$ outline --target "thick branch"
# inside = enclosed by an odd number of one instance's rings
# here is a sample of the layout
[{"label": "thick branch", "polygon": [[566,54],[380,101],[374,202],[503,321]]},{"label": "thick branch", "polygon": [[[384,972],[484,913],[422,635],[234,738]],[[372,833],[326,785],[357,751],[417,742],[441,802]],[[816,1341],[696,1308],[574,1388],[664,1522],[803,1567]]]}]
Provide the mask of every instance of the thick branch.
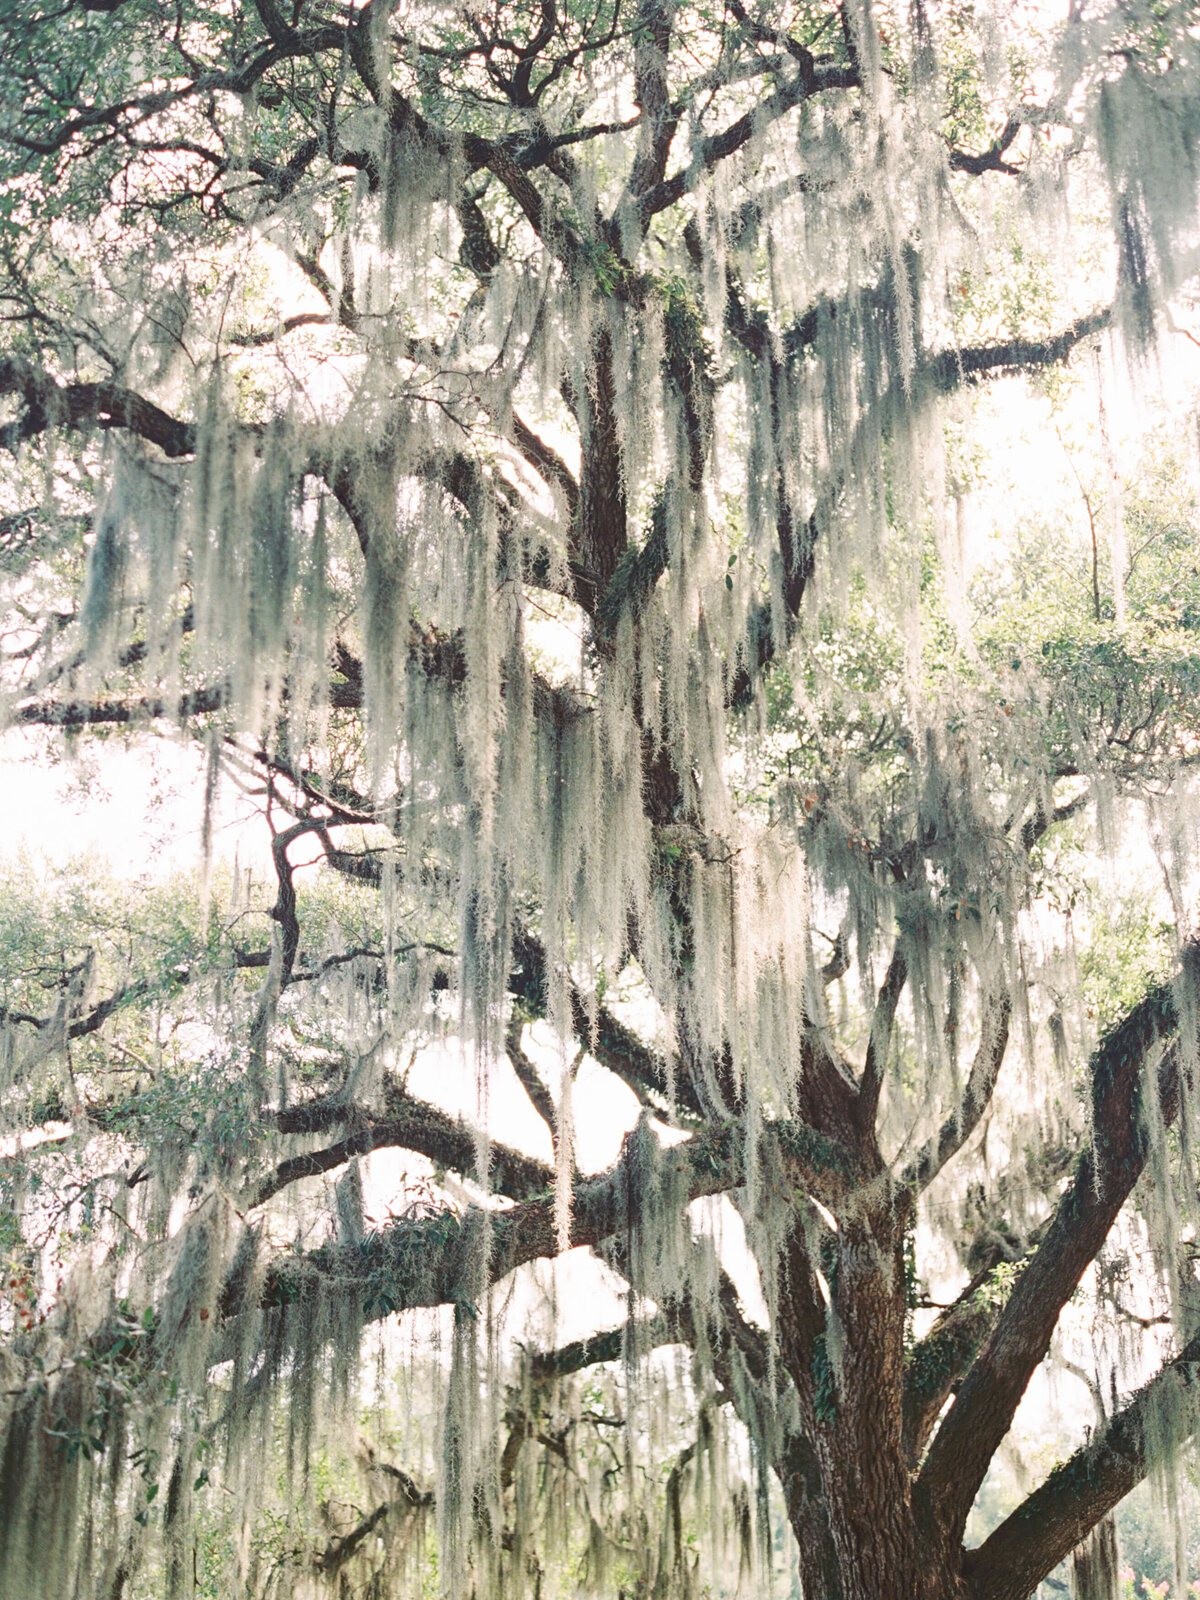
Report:
[{"label": "thick branch", "polygon": [[831,1041],[827,1029],[808,1020],[801,1041],[801,1072],[797,1092],[797,1109],[807,1128],[806,1134],[840,1152],[836,1166],[848,1184],[854,1171],[860,1180],[868,1175],[850,1153],[867,1154],[872,1167],[877,1160],[869,1128],[867,1138],[862,1138],[858,1115],[858,1089],[849,1066]]},{"label": "thick branch", "polygon": [[1087,789],[1070,800],[1049,809],[1039,800],[1032,815],[1022,824],[1020,835],[1022,847],[1028,851],[1041,839],[1051,826],[1067,820],[1080,813],[1091,801],[1091,793]]},{"label": "thick branch", "polygon": [[1079,343],[1105,330],[1111,322],[1111,311],[1106,308],[1079,318],[1066,329],[1040,340],[1017,338],[995,344],[943,351],[931,356],[922,371],[922,376],[942,392],[951,392],[963,382],[988,376],[1018,374],[1059,364],[1067,359]]},{"label": "thick branch", "polygon": [[512,437],[525,459],[538,471],[548,485],[557,488],[563,495],[572,525],[578,515],[579,503],[579,486],[562,457],[514,413],[512,419]]},{"label": "thick branch", "polygon": [[906,1361],[902,1430],[904,1453],[911,1469],[916,1467],[947,1399],[973,1363],[983,1341],[998,1320],[1004,1298],[988,1290],[988,1281],[994,1268],[994,1262],[974,1276],[955,1302],[941,1313],[927,1334],[915,1344]]},{"label": "thick branch", "polygon": [[[336,1169],[352,1159],[382,1148],[403,1148],[425,1156],[438,1166],[468,1177],[476,1167],[479,1144],[472,1130],[439,1108],[408,1095],[399,1083],[388,1085],[385,1116],[377,1120],[352,1107],[342,1106],[343,1120],[362,1120],[342,1139],[332,1145],[283,1160],[249,1189],[241,1203],[243,1210],[259,1206],[296,1181]],[[518,1201],[546,1191],[553,1183],[553,1170],[548,1165],[503,1145],[491,1143],[490,1181],[495,1192]],[[280,1127],[314,1129],[337,1108],[327,1104],[311,1108],[297,1107],[275,1114]]]},{"label": "thick branch", "polygon": [[215,686],[184,694],[171,703],[161,699],[136,698],[128,700],[72,701],[45,700],[24,704],[12,715],[12,721],[20,725],[76,729],[105,726],[140,727],[162,718],[180,722],[192,716],[206,715],[223,708],[229,699],[226,686]]},{"label": "thick branch", "polygon": [[391,1502],[383,1502],[367,1515],[345,1536],[332,1538],[314,1564],[318,1571],[328,1578],[334,1577],[385,1519],[391,1508]]},{"label": "thick branch", "polygon": [[177,458],[195,453],[196,437],[194,426],[179,421],[145,398],[115,383],[106,382],[61,384],[20,357],[10,356],[0,360],[0,396],[15,396],[24,408],[16,420],[0,428],[0,447],[15,451],[20,443],[53,427],[77,428],[89,425],[124,428],[160,448],[168,457]]},{"label": "thick branch", "polygon": [[[1150,1136],[1145,1126],[1143,1074],[1160,1044],[1178,1027],[1173,987],[1169,982],[1152,991],[1101,1043],[1091,1061],[1093,1146],[1083,1155],[1042,1242],[1017,1281],[1007,1305],[935,1437],[917,1487],[923,1515],[957,1539],[993,1455],[1006,1434],[1029,1379],[1046,1354],[1060,1312],[1101,1247],[1147,1160]],[[1170,1050],[1158,1070],[1161,1113],[1170,1120],[1177,1112],[1178,1090],[1176,1051]],[[1191,972],[1197,961],[1191,950],[1184,970]]]},{"label": "thick branch", "polygon": [[626,610],[635,618],[649,598],[667,567],[669,558],[665,500],[660,493],[651,509],[651,531],[641,548],[627,547],[596,607],[594,621],[600,638],[611,638]]},{"label": "thick branch", "polygon": [[1010,117],[999,134],[983,152],[974,154],[952,147],[949,152],[949,164],[952,170],[978,176],[989,171],[995,171],[1011,176],[1019,175],[1021,168],[1004,159],[1023,124],[1018,117]]},{"label": "thick branch", "polygon": [[[299,1258],[280,1259],[267,1274],[262,1303],[267,1308],[307,1300],[322,1290],[362,1297],[368,1318],[416,1307],[460,1303],[479,1277],[481,1231],[486,1230],[489,1244],[483,1287],[499,1281],[517,1267],[539,1257],[553,1258],[560,1253],[553,1195],[499,1212],[471,1211],[461,1218],[449,1211],[416,1220],[396,1222],[358,1244],[329,1244]],[[742,1170],[740,1138],[731,1127],[716,1128],[662,1154],[663,1185],[684,1204],[738,1184]],[[619,1161],[606,1173],[576,1188],[569,1237],[570,1247],[595,1244],[628,1226],[642,1203],[626,1157],[629,1140]]]},{"label": "thick branch", "polygon": [[1195,1431],[1197,1398],[1200,1394],[1200,1336],[1196,1336],[1132,1401],[1099,1430],[1096,1436],[1058,1468],[977,1548],[967,1553],[965,1568],[971,1600],[1024,1600],[1047,1574],[1145,1477],[1149,1466],[1149,1439],[1169,1435],[1173,1444],[1182,1444]]},{"label": "thick branch", "polygon": [[[619,1361],[623,1357],[629,1335],[627,1325],[623,1326],[568,1343],[553,1350],[534,1352],[529,1359],[529,1370],[532,1381],[537,1384],[545,1384],[602,1363]],[[681,1342],[681,1330],[669,1319],[661,1316],[641,1322],[633,1332],[633,1338],[639,1351]]]},{"label": "thick branch", "polygon": [[642,115],[639,127],[639,147],[628,182],[628,194],[640,198],[663,180],[671,144],[679,122],[678,110],[670,105],[667,70],[674,8],[673,0],[642,0],[638,7],[634,67],[634,99]]}]

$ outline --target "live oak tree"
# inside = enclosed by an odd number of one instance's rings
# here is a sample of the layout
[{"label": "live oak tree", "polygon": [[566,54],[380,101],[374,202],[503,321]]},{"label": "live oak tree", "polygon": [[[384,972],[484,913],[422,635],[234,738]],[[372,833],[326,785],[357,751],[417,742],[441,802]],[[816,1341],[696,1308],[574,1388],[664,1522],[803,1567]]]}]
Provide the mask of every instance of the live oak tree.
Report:
[{"label": "live oak tree", "polygon": [[[562,1580],[668,1595],[699,1581],[684,1531],[708,1489],[714,1563],[778,1485],[807,1600],[1019,1600],[1097,1528],[1078,1575],[1088,1594],[1115,1582],[1107,1514],[1152,1469],[1168,1474],[1195,1421],[1196,998],[1188,887],[1196,665],[1187,522],[1135,544],[1111,494],[1085,496],[1094,541],[1080,616],[1053,630],[1030,598],[980,617],[964,595],[954,507],[969,487],[969,392],[994,376],[1151,366],[1194,263],[1200,131],[1200,17],[1189,3],[1078,3],[1052,28],[1039,8],[946,4],[400,4],[72,0],[4,8],[0,154],[6,720],[71,735],[181,726],[205,745],[207,812],[223,778],[258,791],[272,830],[271,937],[215,884],[197,927],[160,939],[156,962],[59,921],[47,959],[11,968],[5,1014],[4,1111],[25,1142],[5,1155],[14,1251],[4,1350],[2,1593],[190,1593],[210,1461],[250,1497],[282,1407],[296,1481],[355,1372],[367,1325],[437,1306],[453,1314],[436,1476],[368,1460],[379,1502],[309,1559],[303,1582],[344,1586],[385,1529],[433,1515],[445,1593],[539,1592],[556,1559],[595,1546]],[[963,1547],[969,1510],[1080,1280],[1142,1218],[1171,1304],[1165,1365],[1136,1394],[1107,1393],[1095,1432],[974,1549]],[[1165,965],[1123,972],[1120,1013],[1094,1038],[1067,921],[1054,919],[1054,842],[1072,825],[1117,858],[1138,805],[1151,808],[1174,916]],[[500,1284],[572,1246],[588,1246],[629,1289],[625,1328],[516,1360],[498,1336]],[[642,1493],[633,1419],[603,1473],[578,1452],[581,1412],[546,1396],[594,1364],[630,1405],[661,1381],[660,1347],[686,1349],[694,1426],[658,1492]],[[403,1069],[414,1042],[446,1027],[475,1066],[481,1124],[506,1059],[551,1134],[552,1162],[501,1145],[412,1094]],[[581,1049],[634,1091],[645,1114],[606,1173],[577,1172],[570,1096]],[[966,1189],[977,1225],[968,1286],[916,1339],[918,1221]],[[365,1230],[359,1160],[387,1146],[428,1157],[440,1178],[428,1204]],[[767,1312],[749,1315],[692,1202],[724,1194],[740,1216]],[[337,1175],[329,1238],[287,1243],[288,1193]],[[373,908],[320,912],[298,890],[299,863],[319,857]],[[49,1201],[38,1172],[65,1120],[74,1185]],[[54,1215],[71,1237],[61,1293],[37,1237]],[[531,1019],[560,1041],[561,1067],[549,1084],[528,1054]],[[373,1593],[411,1581],[382,1562]]]}]

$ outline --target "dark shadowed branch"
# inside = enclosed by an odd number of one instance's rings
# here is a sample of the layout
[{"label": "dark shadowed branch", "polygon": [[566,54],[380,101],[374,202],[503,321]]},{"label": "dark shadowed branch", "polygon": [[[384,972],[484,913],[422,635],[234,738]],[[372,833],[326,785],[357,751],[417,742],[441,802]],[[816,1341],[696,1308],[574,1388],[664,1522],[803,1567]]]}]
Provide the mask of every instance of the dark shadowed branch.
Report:
[{"label": "dark shadowed branch", "polygon": [[1151,1438],[1178,1448],[1195,1432],[1200,1385],[1200,1337],[1195,1337],[1122,1409],[1098,1430],[1094,1438],[1058,1467],[979,1547],[967,1553],[965,1568],[970,1600],[1023,1600],[1146,1475],[1150,1465]]},{"label": "dark shadowed branch", "polygon": [[[1046,1354],[1060,1312],[1098,1252],[1146,1162],[1150,1145],[1143,1112],[1143,1073],[1178,1025],[1173,985],[1169,982],[1152,991],[1101,1043],[1091,1061],[1093,1146],[1080,1158],[1077,1169],[1037,1250],[1020,1274],[1005,1307],[934,1438],[917,1486],[925,1515],[958,1537],[987,1468],[1006,1432],[1032,1374]],[[1170,1048],[1158,1069],[1161,1112],[1169,1122],[1178,1106],[1177,1056]]]}]

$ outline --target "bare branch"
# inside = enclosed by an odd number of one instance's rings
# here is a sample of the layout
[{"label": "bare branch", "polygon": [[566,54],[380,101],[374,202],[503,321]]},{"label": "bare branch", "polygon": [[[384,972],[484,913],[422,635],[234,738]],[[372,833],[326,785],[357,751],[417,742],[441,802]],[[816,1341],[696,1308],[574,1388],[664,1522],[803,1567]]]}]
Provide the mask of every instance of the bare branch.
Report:
[{"label": "bare branch", "polygon": [[557,1112],[553,1099],[521,1045],[521,1038],[526,1021],[519,1008],[514,1006],[506,1029],[505,1046],[508,1059],[531,1104],[548,1129],[552,1142],[556,1142]]}]

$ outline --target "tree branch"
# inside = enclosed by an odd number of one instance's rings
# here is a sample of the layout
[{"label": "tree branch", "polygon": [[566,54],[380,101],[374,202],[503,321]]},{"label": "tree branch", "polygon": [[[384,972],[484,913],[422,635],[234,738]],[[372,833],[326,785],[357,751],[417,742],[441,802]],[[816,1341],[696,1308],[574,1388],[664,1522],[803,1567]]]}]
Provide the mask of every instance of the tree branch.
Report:
[{"label": "tree branch", "polygon": [[22,705],[13,714],[11,720],[18,725],[76,729],[106,726],[141,727],[163,717],[178,722],[220,710],[229,702],[228,686],[220,685],[185,693],[172,703],[158,698],[136,698],[128,700],[74,701],[43,700]]},{"label": "tree branch", "polygon": [[14,452],[22,442],[53,427],[77,428],[90,424],[105,428],[122,427],[160,448],[170,459],[195,454],[197,433],[192,425],[181,422],[153,403],[123,386],[110,382],[60,383],[19,356],[0,357],[0,395],[17,398],[24,409],[15,421],[0,427],[0,447]]},{"label": "tree branch", "polygon": [[[480,1233],[486,1229],[489,1245],[484,1286],[500,1281],[517,1267],[538,1257],[555,1258],[560,1251],[553,1195],[497,1212],[470,1211],[460,1218],[450,1211],[414,1220],[397,1221],[357,1244],[329,1244],[297,1258],[279,1257],[267,1273],[261,1302],[265,1309],[308,1300],[323,1288],[364,1297],[367,1319],[414,1307],[458,1304],[478,1276]],[[661,1154],[662,1184],[684,1204],[736,1185],[742,1177],[741,1142],[733,1127],[713,1128]],[[608,1172],[579,1184],[575,1192],[568,1245],[593,1245],[628,1226],[642,1202],[636,1197],[638,1180],[627,1158],[632,1143],[628,1139],[619,1160]]]},{"label": "tree branch", "polygon": [[[242,1196],[238,1208],[248,1210],[262,1205],[296,1181],[334,1170],[354,1158],[382,1148],[404,1148],[427,1157],[438,1166],[468,1177],[475,1168],[479,1143],[473,1131],[435,1106],[412,1097],[396,1082],[387,1086],[384,1116],[378,1120],[365,1116],[361,1108],[346,1104],[289,1108],[274,1115],[277,1125],[288,1130],[315,1130],[325,1118],[340,1109],[343,1121],[362,1121],[345,1138],[330,1146],[286,1159],[252,1185]],[[495,1192],[520,1202],[545,1191],[553,1184],[553,1168],[506,1146],[492,1142],[489,1147],[491,1156],[490,1179]]]},{"label": "tree branch", "polygon": [[512,430],[513,438],[525,459],[536,469],[549,486],[558,488],[565,501],[570,521],[573,525],[579,513],[580,490],[574,476],[561,456],[546,443],[514,413],[512,417]]},{"label": "tree branch", "polygon": [[991,1101],[1007,1046],[1011,1011],[1011,998],[1007,991],[987,996],[983,1005],[980,1042],[959,1105],[906,1169],[902,1183],[911,1190],[919,1192],[928,1186],[951,1158],[967,1141],[977,1127]]},{"label": "tree branch", "polygon": [[1179,1446],[1195,1432],[1200,1381],[1200,1338],[1198,1334],[1120,1411],[1099,1429],[1095,1437],[1060,1466],[978,1547],[966,1553],[965,1570],[970,1600],[1024,1600],[1047,1574],[1147,1475],[1150,1437]]},{"label": "tree branch", "polygon": [[679,124],[679,112],[670,103],[667,71],[674,9],[673,0],[639,0],[635,25],[634,76],[634,100],[642,115],[638,128],[639,143],[627,185],[627,194],[636,200],[657,186],[663,179],[672,141]]},{"label": "tree branch", "polygon": [[[386,1500],[368,1514],[346,1535],[330,1539],[320,1556],[315,1559],[314,1566],[327,1578],[333,1578],[385,1519],[392,1507],[392,1502]],[[432,1505],[432,1494],[427,1502]]]},{"label": "tree branch", "polygon": [[988,171],[994,171],[1011,176],[1019,175],[1022,169],[1003,159],[1015,139],[1023,123],[1019,117],[1010,117],[1001,131],[984,152],[973,154],[951,147],[948,158],[951,170],[978,176]]},{"label": "tree branch", "polygon": [[549,1131],[552,1143],[556,1145],[558,1120],[557,1109],[552,1097],[522,1047],[520,1040],[526,1020],[520,1009],[514,1005],[505,1034],[505,1048],[508,1059],[532,1106]]},{"label": "tree branch", "polygon": [[[1057,334],[1041,340],[1012,339],[994,344],[939,351],[920,359],[908,381],[914,401],[922,394],[951,394],[966,383],[1043,368],[1066,361],[1079,343],[1110,326],[1112,311],[1106,308],[1080,318]],[[841,473],[834,473],[796,538],[789,524],[781,529],[781,549],[785,570],[785,613],[789,640],[815,567],[815,553],[820,536],[831,520],[844,488]],[[726,700],[732,709],[742,709],[751,702],[756,681],[776,657],[776,636],[770,603],[764,603],[749,615],[741,660],[729,681]],[[855,436],[844,453],[847,460],[855,460],[857,439],[869,436],[889,414],[905,385],[899,375],[866,410],[855,427]],[[816,336],[817,323],[814,317],[810,334],[800,341],[803,346]],[[796,326],[808,328],[810,312]],[[751,345],[746,346],[755,354],[762,354]]]},{"label": "tree branch", "polygon": [[[1151,1137],[1145,1125],[1143,1072],[1158,1047],[1179,1026],[1172,983],[1152,990],[1103,1040],[1091,1060],[1093,1138],[1039,1246],[1019,1276],[1005,1308],[935,1436],[916,1488],[922,1516],[941,1527],[951,1539],[960,1538],[969,1509],[995,1452],[1009,1428],[1030,1377],[1045,1356],[1060,1312],[1104,1241],[1145,1164]],[[1178,1109],[1177,1051],[1170,1049],[1158,1069],[1161,1115],[1172,1120]],[[1200,953],[1193,945],[1185,954],[1184,980],[1192,983]]]},{"label": "tree branch", "polygon": [[[553,1350],[530,1353],[528,1364],[530,1376],[534,1384],[546,1384],[602,1363],[618,1361],[623,1357],[629,1335],[628,1327],[624,1325],[568,1343]],[[644,1350],[681,1342],[681,1331],[666,1317],[660,1316],[640,1322],[633,1333],[638,1349]]]},{"label": "tree branch", "polygon": [[859,1087],[857,1114],[861,1128],[865,1131],[874,1127],[880,1093],[890,1048],[896,1010],[908,975],[907,960],[901,942],[898,938],[873,1013],[863,1072]]},{"label": "tree branch", "polygon": [[793,78],[752,110],[745,113],[721,132],[702,139],[694,146],[687,166],[652,187],[640,197],[637,208],[643,230],[653,216],[673,205],[686,194],[692,191],[713,168],[747,144],[749,140],[809,98],[834,89],[860,87],[860,78],[856,66],[816,65],[810,57],[811,69],[803,65]]},{"label": "tree branch", "polygon": [[999,1256],[975,1274],[957,1299],[940,1314],[926,1335],[914,1345],[906,1360],[902,1431],[904,1452],[911,1470],[916,1468],[947,1398],[973,1363],[983,1341],[995,1325],[1003,1305],[1003,1296],[988,1291],[987,1285]]},{"label": "tree branch", "polygon": [[[620,1078],[648,1108],[660,1113],[670,1111],[672,1082],[667,1063],[603,1006],[596,1007],[594,1031],[590,1010],[582,993],[572,984],[569,991],[574,1034],[600,1064]],[[540,941],[524,929],[516,930],[513,940],[513,971],[509,986],[532,1016],[545,1016],[548,978],[545,951]],[[698,1118],[705,1114],[691,1084],[682,1077],[674,1083],[675,1097],[686,1112]]]}]

